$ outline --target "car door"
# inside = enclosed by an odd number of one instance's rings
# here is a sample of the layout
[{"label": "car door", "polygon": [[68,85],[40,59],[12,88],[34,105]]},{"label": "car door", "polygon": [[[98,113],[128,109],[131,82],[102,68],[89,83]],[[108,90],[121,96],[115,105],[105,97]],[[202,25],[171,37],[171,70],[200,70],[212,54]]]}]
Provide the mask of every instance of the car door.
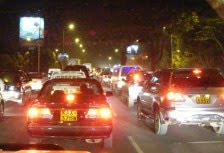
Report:
[{"label": "car door", "polygon": [[142,110],[142,112],[146,113],[144,114],[149,114],[149,111],[147,107],[148,107],[148,102],[150,97],[149,92],[149,88],[151,81],[150,79],[144,82],[146,83],[143,85],[143,88],[139,95],[140,99],[140,103]]},{"label": "car door", "polygon": [[161,88],[162,76],[162,72],[159,71],[154,74],[152,78],[149,82],[146,89],[145,88],[144,101],[144,108],[147,113],[147,114],[152,115],[153,115],[153,104],[158,100]]}]

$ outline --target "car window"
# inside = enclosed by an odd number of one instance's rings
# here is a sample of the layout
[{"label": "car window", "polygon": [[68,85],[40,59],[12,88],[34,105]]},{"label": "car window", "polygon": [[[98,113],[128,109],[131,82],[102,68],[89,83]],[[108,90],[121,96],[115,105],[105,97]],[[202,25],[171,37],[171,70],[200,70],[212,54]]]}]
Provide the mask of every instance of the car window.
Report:
[{"label": "car window", "polygon": [[[39,96],[43,99],[47,99],[48,102],[51,102],[53,96],[55,98],[56,95],[60,94],[65,96],[69,94],[74,94],[78,96],[90,97],[99,96],[97,95],[102,95],[102,89],[97,84],[89,82],[78,82],[65,81],[61,82],[52,82],[47,84],[42,90],[42,91]],[[64,94],[61,94],[62,93]]]},{"label": "car window", "polygon": [[201,71],[203,72],[199,74],[195,74],[191,72],[193,71],[184,71],[182,72],[177,72],[173,73],[172,80],[172,85],[178,87],[224,87],[224,79],[220,73],[217,72],[219,71]]}]

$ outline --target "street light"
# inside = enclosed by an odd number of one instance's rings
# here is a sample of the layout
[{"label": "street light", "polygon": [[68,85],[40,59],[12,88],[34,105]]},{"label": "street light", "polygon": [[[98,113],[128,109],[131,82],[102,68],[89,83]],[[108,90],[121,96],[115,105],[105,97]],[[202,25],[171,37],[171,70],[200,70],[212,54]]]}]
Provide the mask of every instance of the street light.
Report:
[{"label": "street light", "polygon": [[115,51],[117,54],[119,50],[117,49],[115,49]]},{"label": "street light", "polygon": [[75,41],[76,44],[79,43],[80,39],[78,38],[76,38]]},{"label": "street light", "polygon": [[84,45],[80,44],[79,47],[82,48],[83,46]]},{"label": "street light", "polygon": [[[73,23],[72,23],[68,25],[68,29],[71,30],[73,30],[75,26],[74,25]],[[63,46],[62,50],[64,54],[64,35],[65,31],[64,33],[65,29],[63,27],[63,41],[62,39]]]}]

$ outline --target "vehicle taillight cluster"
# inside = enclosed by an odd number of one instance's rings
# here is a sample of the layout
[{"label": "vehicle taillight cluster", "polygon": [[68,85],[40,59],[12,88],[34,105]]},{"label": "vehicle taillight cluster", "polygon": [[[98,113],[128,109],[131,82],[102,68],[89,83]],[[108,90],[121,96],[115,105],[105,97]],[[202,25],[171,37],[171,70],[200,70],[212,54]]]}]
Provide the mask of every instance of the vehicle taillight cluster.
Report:
[{"label": "vehicle taillight cluster", "polygon": [[173,91],[167,93],[167,100],[177,102],[183,102],[184,100],[184,99],[181,93],[175,92],[171,92]]},{"label": "vehicle taillight cluster", "polygon": [[28,111],[27,117],[28,116],[30,118],[52,118],[53,116],[51,113],[49,108],[30,108]]},{"label": "vehicle taillight cluster", "polygon": [[134,82],[139,82],[140,80],[140,78],[138,74],[136,74],[133,76]]},{"label": "vehicle taillight cluster", "polygon": [[220,95],[220,98],[223,104],[224,104],[224,94]]},{"label": "vehicle taillight cluster", "polygon": [[86,115],[86,118],[97,118],[108,119],[112,118],[112,112],[110,108],[98,108],[100,109],[96,108],[93,108],[89,109]]}]

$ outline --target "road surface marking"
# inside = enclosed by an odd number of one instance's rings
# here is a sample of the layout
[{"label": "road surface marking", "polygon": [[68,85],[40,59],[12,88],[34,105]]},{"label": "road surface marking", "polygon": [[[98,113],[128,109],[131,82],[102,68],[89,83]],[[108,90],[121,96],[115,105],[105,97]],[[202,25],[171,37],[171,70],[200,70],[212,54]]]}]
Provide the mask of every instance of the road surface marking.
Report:
[{"label": "road surface marking", "polygon": [[144,153],[139,146],[134,140],[131,136],[128,136],[128,139],[137,152],[138,153]]},{"label": "road surface marking", "polygon": [[224,141],[197,141],[199,142],[195,141],[197,142],[188,142],[186,143],[193,144],[208,144],[211,143],[209,144],[214,143],[212,144],[219,143],[224,143]]}]

